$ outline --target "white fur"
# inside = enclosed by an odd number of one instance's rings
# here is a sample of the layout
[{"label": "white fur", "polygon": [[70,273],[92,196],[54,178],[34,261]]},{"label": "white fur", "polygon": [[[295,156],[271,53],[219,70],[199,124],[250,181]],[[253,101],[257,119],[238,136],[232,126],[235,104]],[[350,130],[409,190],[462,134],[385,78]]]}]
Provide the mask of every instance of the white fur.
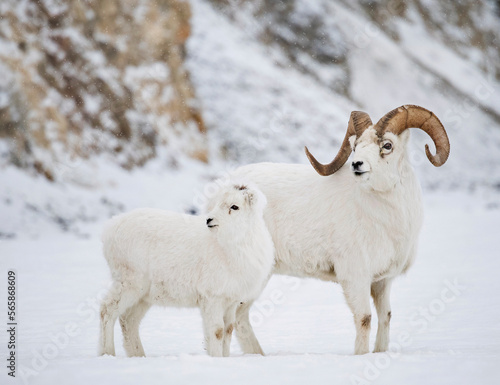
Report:
[{"label": "white fur", "polygon": [[[119,317],[124,339],[124,347],[128,356],[145,356],[139,336],[139,323],[149,308],[155,304],[167,306],[199,307],[202,315],[207,351],[211,356],[228,356],[236,308],[242,302],[251,302],[257,298],[269,278],[274,262],[274,250],[272,240],[264,221],[263,216],[266,198],[257,188],[247,186],[243,188],[232,183],[216,193],[214,209],[208,216],[212,220],[207,224],[207,217],[183,215],[156,209],[140,209],[111,218],[102,236],[104,253],[112,274],[113,286],[101,306],[101,332],[99,354],[115,354],[113,332],[115,320]],[[239,209],[230,209],[235,204]]]},{"label": "white fur", "polygon": [[[273,238],[276,252],[275,273],[317,278],[341,283],[348,304],[353,312],[356,329],[355,354],[368,353],[371,314],[370,293],[373,297],[379,320],[375,351],[387,351],[389,339],[390,301],[390,288],[393,278],[405,272],[414,261],[418,236],[422,222],[422,208],[420,187],[407,157],[406,148],[409,137],[408,129],[398,136],[388,132],[379,143],[374,128],[368,128],[358,140],[353,137],[350,144],[355,150],[352,161],[363,161],[362,175],[354,175],[349,162],[333,175],[326,177],[318,175],[310,165],[261,163],[245,166],[235,171],[236,176],[247,178],[256,183],[267,197],[268,205],[264,217]],[[245,353],[263,353],[253,333],[248,318],[249,305],[238,309],[236,334]],[[392,151],[386,151],[382,147],[389,140],[393,145]]]}]

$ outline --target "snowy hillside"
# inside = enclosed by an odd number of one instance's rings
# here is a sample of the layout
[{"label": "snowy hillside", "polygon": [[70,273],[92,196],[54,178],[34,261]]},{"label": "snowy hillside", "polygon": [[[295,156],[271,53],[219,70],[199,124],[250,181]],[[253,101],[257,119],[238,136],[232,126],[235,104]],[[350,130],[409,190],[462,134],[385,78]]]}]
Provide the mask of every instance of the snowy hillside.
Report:
[{"label": "snowy hillside", "polygon": [[[0,237],[9,238],[25,233],[35,235],[47,226],[82,234],[85,224],[98,223],[114,212],[143,205],[188,209],[199,206],[195,197],[216,174],[239,165],[261,161],[307,163],[303,148],[306,144],[321,161],[331,161],[345,132],[350,110],[365,110],[375,121],[392,108],[408,103],[419,104],[435,112],[447,128],[451,143],[450,160],[438,170],[428,163],[423,150],[430,138],[414,129],[409,153],[425,190],[478,192],[486,197],[486,205],[494,201],[500,186],[500,18],[493,3],[470,1],[446,4],[432,2],[295,0],[290,2],[221,0],[164,1],[155,5],[136,0],[126,0],[121,7],[73,2],[58,6],[56,2],[3,2],[0,24],[0,62],[5,75],[0,82],[0,210],[4,219],[0,224]],[[126,28],[124,20],[131,20],[135,28]],[[143,192],[160,199],[148,200]],[[156,32],[167,27],[161,38]]]},{"label": "snowy hillside", "polygon": [[[411,2],[406,6],[396,6],[397,2],[374,1],[358,3],[325,0],[280,2],[267,1],[253,2],[194,0],[192,4],[193,16],[193,36],[188,42],[187,64],[195,84],[212,140],[218,144],[222,141],[225,154],[241,163],[247,163],[264,160],[306,163],[302,147],[307,144],[325,162],[331,160],[343,138],[351,110],[359,109],[368,112],[375,121],[392,109],[403,104],[418,104],[433,110],[442,121],[449,133],[452,149],[449,163],[441,169],[435,169],[428,164],[422,148],[429,139],[415,131],[410,154],[425,187],[466,188],[483,185],[496,187],[500,181],[500,19],[494,13],[491,5],[469,2],[468,15],[460,15],[465,11],[459,3],[446,10],[441,9],[437,2]],[[460,17],[470,21],[467,28],[453,24],[453,19]],[[476,41],[469,41],[470,29],[474,31]],[[433,20],[422,9],[432,14]],[[483,167],[487,157],[488,167]]]}]

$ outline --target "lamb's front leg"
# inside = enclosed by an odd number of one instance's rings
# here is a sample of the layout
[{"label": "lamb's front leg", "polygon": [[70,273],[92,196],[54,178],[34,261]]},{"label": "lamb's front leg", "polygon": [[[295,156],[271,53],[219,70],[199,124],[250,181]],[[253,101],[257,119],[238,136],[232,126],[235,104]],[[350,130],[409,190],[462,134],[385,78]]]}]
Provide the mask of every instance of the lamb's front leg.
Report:
[{"label": "lamb's front leg", "polygon": [[224,317],[224,326],[223,349],[223,356],[226,357],[230,356],[230,346],[231,342],[232,334],[234,327],[236,314],[236,308],[239,303],[234,303],[229,306],[226,311]]},{"label": "lamb's front leg", "polygon": [[224,301],[216,299],[206,299],[200,302],[200,308],[203,320],[204,332],[207,352],[210,356],[217,357],[222,357],[223,355],[224,320],[224,314],[226,307]]},{"label": "lamb's front leg", "polygon": [[236,322],[235,333],[241,348],[245,354],[256,354],[265,355],[255,335],[252,327],[249,320],[249,314],[250,308],[253,302],[246,302],[237,307],[236,314]]},{"label": "lamb's front leg", "polygon": [[355,351],[356,355],[368,353],[369,351],[369,340],[371,324],[370,291],[370,280],[358,278],[356,281],[345,281],[341,282],[348,305],[353,313],[356,330]]},{"label": "lamb's front leg", "polygon": [[373,298],[378,318],[378,327],[374,352],[382,352],[387,351],[389,342],[390,322],[391,316],[390,295],[390,291],[392,280],[386,279],[376,282],[371,285],[371,294]]}]

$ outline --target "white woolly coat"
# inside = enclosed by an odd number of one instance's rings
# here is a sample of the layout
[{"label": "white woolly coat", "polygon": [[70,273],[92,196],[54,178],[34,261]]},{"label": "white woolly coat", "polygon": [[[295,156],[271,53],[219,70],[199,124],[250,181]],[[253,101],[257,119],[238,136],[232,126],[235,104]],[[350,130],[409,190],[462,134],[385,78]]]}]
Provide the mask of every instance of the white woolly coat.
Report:
[{"label": "white woolly coat", "polygon": [[265,219],[275,244],[276,258],[275,273],[318,278],[337,282],[363,280],[374,282],[387,277],[394,277],[406,271],[414,260],[418,235],[422,222],[422,208],[420,187],[408,162],[404,160],[400,165],[401,179],[391,192],[381,193],[362,189],[356,182],[348,166],[344,166],[336,174],[326,177],[321,176],[309,165],[262,163],[244,166],[234,171],[233,176],[247,178],[256,184],[267,197],[268,202]]},{"label": "white woolly coat", "polygon": [[149,302],[169,306],[198,306],[199,297],[225,297],[243,301],[255,299],[259,295],[272,267],[272,242],[265,226],[248,224],[248,229],[237,229],[246,233],[245,237],[229,237],[221,240],[218,234],[206,226],[206,217],[184,215],[156,209],[139,209],[115,217],[109,222],[103,233],[104,254],[112,272],[114,281],[129,282],[146,294]]}]

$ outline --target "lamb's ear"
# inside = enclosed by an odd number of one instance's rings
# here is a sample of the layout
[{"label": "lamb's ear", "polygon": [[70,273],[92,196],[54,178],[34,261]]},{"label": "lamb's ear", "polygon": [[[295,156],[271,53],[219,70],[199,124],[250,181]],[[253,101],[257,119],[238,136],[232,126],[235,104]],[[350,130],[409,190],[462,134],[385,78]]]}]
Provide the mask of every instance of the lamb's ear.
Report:
[{"label": "lamb's ear", "polygon": [[245,200],[248,204],[250,206],[252,206],[255,201],[256,196],[255,195],[253,191],[249,190],[248,190],[244,192]]}]

